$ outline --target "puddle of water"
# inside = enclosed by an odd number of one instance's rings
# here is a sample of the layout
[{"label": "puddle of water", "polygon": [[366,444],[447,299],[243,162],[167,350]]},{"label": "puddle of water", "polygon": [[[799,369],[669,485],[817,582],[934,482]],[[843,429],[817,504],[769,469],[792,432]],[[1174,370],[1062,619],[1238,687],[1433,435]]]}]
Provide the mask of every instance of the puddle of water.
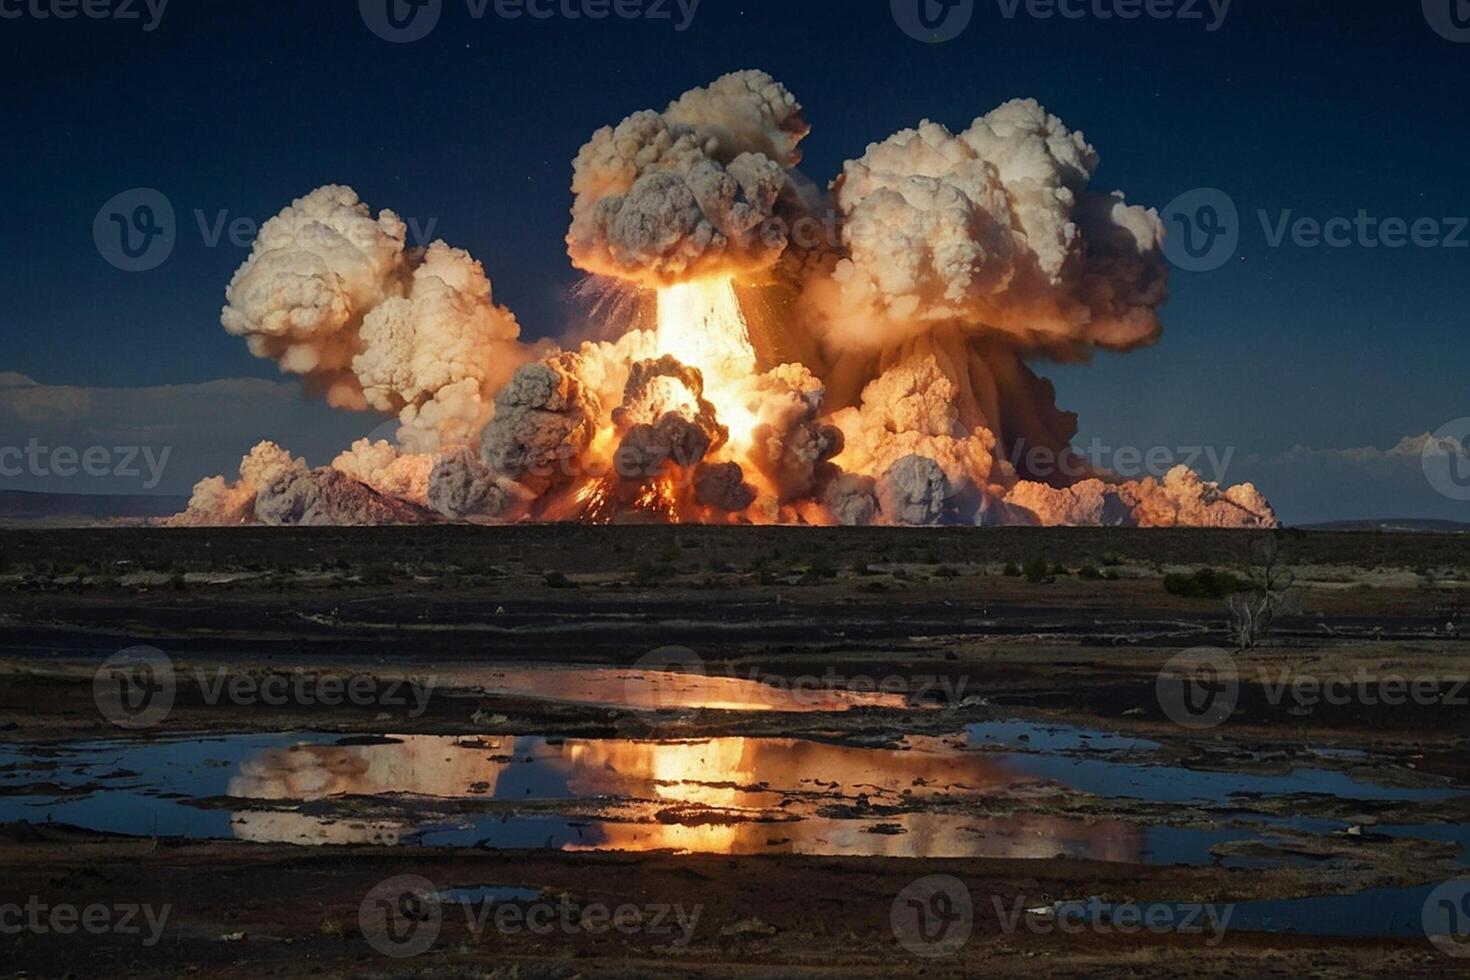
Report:
[{"label": "puddle of water", "polygon": [[1321,896],[1289,900],[1237,903],[1230,926],[1232,930],[1293,934],[1328,937],[1412,938],[1424,936],[1423,913],[1425,903],[1437,885],[1406,888],[1378,888],[1343,896]]},{"label": "puddle of water", "polygon": [[905,709],[910,706],[904,694],[853,691],[802,686],[785,687],[748,678],[683,672],[592,668],[526,668],[497,669],[483,686],[487,693],[551,701],[648,710],[685,710],[700,709],[757,712],[842,712],[862,707]]},{"label": "puddle of water", "polygon": [[[718,825],[693,825],[573,819],[545,815],[493,816],[422,830],[408,842],[431,846],[477,846],[494,849],[612,850],[638,852],[661,850],[739,855],[790,854],[909,858],[967,858],[1051,859],[1059,856],[1096,861],[1135,863],[1142,860],[1140,842],[1145,832],[1136,825],[1118,821],[1088,822],[1063,818],[1038,817],[983,819],[939,813],[905,813],[878,819],[843,819],[815,817],[779,822],[746,822]],[[306,843],[317,831],[301,814],[288,815],[299,818],[292,829],[302,835],[296,842]]]},{"label": "puddle of water", "polygon": [[[229,837],[299,843],[405,843],[757,853],[779,850],[813,854],[1053,856],[1064,852],[1104,860],[1137,860],[1139,830],[1126,825],[1048,819],[1001,821],[932,813],[874,813],[877,808],[917,809],[932,799],[1005,796],[1033,783],[986,755],[958,751],[936,739],[913,739],[903,749],[874,749],[790,739],[725,738],[662,742],[408,736],[385,740],[260,735],[221,740],[82,744],[61,755],[65,765],[46,775],[54,783],[107,788],[75,797],[0,797],[0,819],[49,819],[123,833]],[[491,813],[447,820],[437,814],[463,799],[512,803],[577,802],[616,812],[606,818]],[[189,806],[192,798],[234,798],[236,804]],[[37,781],[36,773],[4,775],[12,784]],[[106,778],[120,768],[145,775]]]},{"label": "puddle of water", "polygon": [[1078,790],[1106,797],[1132,798],[1161,803],[1195,803],[1220,806],[1258,796],[1278,796],[1296,794],[1321,794],[1338,798],[1371,801],[1428,801],[1449,799],[1463,794],[1459,789],[1405,789],[1373,783],[1333,770],[1299,769],[1283,774],[1252,774],[1195,770],[1171,766],[1121,763],[1102,759],[1038,755],[1007,754],[1001,758],[1016,771]]},{"label": "puddle of water", "polygon": [[[19,770],[0,771],[0,787],[9,790],[40,781],[76,786],[101,782],[107,789],[76,796],[0,796],[0,820],[58,821],[96,830],[143,836],[151,835],[214,838],[231,838],[230,813],[183,806],[169,797],[192,798],[219,795],[235,770],[251,757],[282,741],[282,735],[263,734],[142,743],[126,742],[85,742],[58,748],[31,749],[15,746],[0,746],[0,770],[10,764],[56,763],[51,771]],[[107,777],[122,770],[138,775]]]},{"label": "puddle of water", "polygon": [[[1174,768],[1047,754],[1096,741],[1124,752],[1140,743],[1057,729],[1031,752],[973,751],[937,738],[911,737],[899,748],[868,748],[795,739],[728,737],[678,741],[584,740],[510,736],[354,738],[260,734],[207,739],[81,743],[60,749],[0,748],[0,820],[56,821],[123,834],[227,838],[307,844],[370,843],[645,851],[659,849],[735,854],[786,853],[914,857],[1082,858],[1102,861],[1210,865],[1216,844],[1263,838],[1248,826],[1190,829],[1031,815],[993,819],[944,811],[948,801],[1044,796],[1055,784],[1105,797],[1226,802],[1239,792],[1333,792],[1362,799],[1428,798],[1311,769],[1278,777],[1194,772]],[[574,806],[578,814],[507,809],[507,803]],[[487,813],[455,813],[467,800],[501,803]],[[41,782],[74,788],[25,796],[14,791]],[[1027,734],[1015,726],[972,732],[982,738]],[[1232,866],[1259,867],[1262,859],[1238,858]],[[1320,820],[1324,834],[1342,825]]]},{"label": "puddle of water", "polygon": [[976,723],[966,726],[967,739],[972,746],[987,747],[996,746],[1025,751],[1061,753],[1080,752],[1152,752],[1162,747],[1157,742],[1103,731],[1067,725],[1045,724],[1019,720],[1002,720]]},{"label": "puddle of water", "polygon": [[822,803],[853,802],[864,795],[873,806],[939,795],[970,797],[996,795],[1034,781],[1011,772],[1004,763],[981,755],[956,752],[935,739],[913,738],[905,749],[874,749],[794,739],[729,737],[681,741],[586,740],[496,736],[474,739],[432,736],[402,736],[385,745],[291,744],[268,748],[243,760],[228,784],[225,795],[246,800],[313,800],[331,796],[377,796],[394,793],[448,799],[467,797],[501,801],[562,800],[618,797],[749,810],[779,806],[787,797],[808,798]]},{"label": "puddle of water", "polygon": [[[1093,729],[1013,720],[973,723],[965,728],[970,746],[991,749],[997,746],[1018,751],[997,754],[1012,770],[1101,796],[1132,798],[1163,803],[1201,803],[1223,805],[1236,796],[1314,793],[1349,799],[1406,801],[1448,799],[1462,794],[1457,789],[1404,790],[1354,778],[1340,771],[1303,767],[1284,774],[1245,774],[1124,761],[1107,756],[1154,752],[1162,747],[1156,742]],[[1320,749],[1313,753],[1327,759],[1356,760],[1366,757],[1359,749]]]},{"label": "puddle of water", "polygon": [[1251,819],[1266,825],[1285,828],[1307,834],[1318,835],[1345,832],[1351,825],[1339,820],[1299,816],[1284,816],[1272,814],[1252,814]]},{"label": "puddle of water", "polygon": [[[1242,828],[1197,829],[1167,826],[1152,826],[1146,830],[1143,856],[1147,864],[1209,866],[1217,860],[1211,849],[1216,845],[1243,840],[1261,840],[1261,836]],[[1224,866],[1230,866],[1230,861],[1224,861]]]},{"label": "puddle of water", "polygon": [[[1218,856],[1214,849],[1222,845],[1254,842],[1268,847],[1279,846],[1281,841],[1267,829],[1248,826],[1236,826],[1213,828],[1186,828],[1170,826],[1148,826],[1145,831],[1142,858],[1145,863],[1161,865],[1185,865],[1201,867],[1216,865],[1229,869],[1271,869],[1285,867],[1311,867],[1324,860],[1310,855],[1276,852],[1268,856]],[[1269,824],[1265,818],[1252,815],[1251,823]],[[1332,824],[1334,830],[1346,825]]]}]

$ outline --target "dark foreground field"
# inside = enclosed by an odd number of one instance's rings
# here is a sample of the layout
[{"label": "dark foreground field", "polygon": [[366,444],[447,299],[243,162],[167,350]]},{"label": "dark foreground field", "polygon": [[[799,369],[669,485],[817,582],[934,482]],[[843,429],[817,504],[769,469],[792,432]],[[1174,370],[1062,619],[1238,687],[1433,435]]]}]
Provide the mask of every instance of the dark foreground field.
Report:
[{"label": "dark foreground field", "polygon": [[[1266,539],[1221,531],[437,527],[413,529],[64,530],[0,532],[0,946],[7,968],[35,976],[99,974],[537,976],[1178,975],[1464,974],[1470,931],[1470,833],[1469,540],[1460,536],[1296,532],[1275,537],[1281,613],[1255,649],[1238,653],[1224,595],[1254,588]],[[1205,648],[1229,666],[1229,705],[1208,724],[1183,723],[1159,672],[1182,651]],[[143,906],[141,932],[50,919],[56,908]],[[156,651],[146,686],[98,666],[139,646]],[[1449,923],[1434,944],[1425,910]]]}]

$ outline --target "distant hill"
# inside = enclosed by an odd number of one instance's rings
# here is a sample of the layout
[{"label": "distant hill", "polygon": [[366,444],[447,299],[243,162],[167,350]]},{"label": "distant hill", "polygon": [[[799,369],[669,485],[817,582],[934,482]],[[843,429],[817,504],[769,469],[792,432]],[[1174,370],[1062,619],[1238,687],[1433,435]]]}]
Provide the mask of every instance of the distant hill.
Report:
[{"label": "distant hill", "polygon": [[64,494],[21,491],[0,491],[0,523],[42,523],[67,524],[110,522],[133,523],[172,515],[184,509],[188,502],[188,498],[162,495],[110,495]]},{"label": "distant hill", "polygon": [[1441,533],[1464,534],[1470,533],[1470,523],[1445,520],[1423,519],[1384,519],[1378,520],[1337,521],[1299,526],[1303,530],[1366,532],[1424,533]]}]

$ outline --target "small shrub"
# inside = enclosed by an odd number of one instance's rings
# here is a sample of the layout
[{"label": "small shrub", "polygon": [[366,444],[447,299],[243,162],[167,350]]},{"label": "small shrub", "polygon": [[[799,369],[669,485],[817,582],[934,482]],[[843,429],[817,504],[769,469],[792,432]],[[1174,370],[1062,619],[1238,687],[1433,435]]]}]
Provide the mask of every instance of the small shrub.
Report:
[{"label": "small shrub", "polygon": [[1003,573],[1004,577],[1010,577],[1017,578],[1022,576],[1022,570],[1018,564],[1013,561],[1007,563],[1004,568]]},{"label": "small shrub", "polygon": [[1208,567],[1196,571],[1193,575],[1174,573],[1166,575],[1164,579],[1164,588],[1171,595],[1186,598],[1201,598],[1222,599],[1230,595],[1250,589],[1250,582],[1228,572],[1220,572]]},{"label": "small shrub", "polygon": [[1085,564],[1078,572],[1078,577],[1083,580],[1090,581],[1097,581],[1103,579],[1103,574],[1097,567],[1091,564]]},{"label": "small shrub", "polygon": [[1034,584],[1039,584],[1048,578],[1051,566],[1044,558],[1038,558],[1027,562],[1024,568],[1024,574],[1027,580]]},{"label": "small shrub", "polygon": [[548,588],[557,589],[572,589],[577,588],[576,583],[572,582],[565,574],[559,571],[553,571],[545,574],[544,579],[544,583]]},{"label": "small shrub", "polygon": [[367,567],[362,574],[361,579],[363,584],[371,586],[384,586],[390,584],[393,580],[393,571],[391,566],[380,564],[374,564]]},{"label": "small shrub", "polygon": [[812,561],[809,567],[808,575],[816,578],[831,579],[838,577],[838,570],[824,557],[819,557]]}]

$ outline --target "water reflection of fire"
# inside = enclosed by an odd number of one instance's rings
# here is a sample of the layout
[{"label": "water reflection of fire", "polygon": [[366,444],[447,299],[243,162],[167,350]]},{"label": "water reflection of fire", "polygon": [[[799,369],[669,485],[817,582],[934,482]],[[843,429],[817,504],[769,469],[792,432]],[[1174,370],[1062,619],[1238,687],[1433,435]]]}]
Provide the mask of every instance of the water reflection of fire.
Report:
[{"label": "water reflection of fire", "polygon": [[1143,832],[1138,826],[1121,821],[1098,821],[1032,816],[975,819],[950,813],[900,813],[877,821],[814,817],[797,822],[747,822],[723,826],[631,823],[605,823],[599,827],[603,838],[595,844],[568,844],[566,850],[617,850],[635,852],[666,850],[739,855],[792,854],[909,858],[959,858],[1050,859],[1063,855],[1075,859],[1134,864],[1143,858]]},{"label": "water reflection of fire", "polygon": [[[622,801],[585,844],[567,844],[569,849],[638,850],[664,849],[710,853],[880,854],[898,856],[952,856],[1051,857],[1060,852],[1101,860],[1137,860],[1142,848],[1139,830],[1129,825],[1040,818],[982,819],[921,809],[928,803],[999,796],[1031,783],[990,756],[956,751],[933,739],[911,739],[903,749],[870,749],[798,740],[733,737],[681,742],[590,740],[551,744],[544,740],[503,738],[474,743],[439,736],[404,736],[391,743],[347,746],[307,745],[270,749],[242,764],[227,793],[240,799],[305,802],[345,796],[380,797],[394,794],[435,799],[531,800],[537,792],[557,798]],[[235,815],[236,834],[249,839],[315,843],[396,842],[413,827],[384,820],[353,821],[294,812],[247,810]],[[875,816],[876,807],[896,807],[903,811]]]},{"label": "water reflection of fire", "polygon": [[[835,713],[860,708],[910,709],[907,695],[893,691],[873,691],[823,686],[817,678],[806,678],[792,684],[772,675],[768,680],[702,672],[704,664],[690,660],[688,670],[539,667],[508,666],[480,676],[486,694],[618,707],[640,712],[673,709],[758,712]],[[674,657],[666,666],[675,666],[683,662]]]}]

